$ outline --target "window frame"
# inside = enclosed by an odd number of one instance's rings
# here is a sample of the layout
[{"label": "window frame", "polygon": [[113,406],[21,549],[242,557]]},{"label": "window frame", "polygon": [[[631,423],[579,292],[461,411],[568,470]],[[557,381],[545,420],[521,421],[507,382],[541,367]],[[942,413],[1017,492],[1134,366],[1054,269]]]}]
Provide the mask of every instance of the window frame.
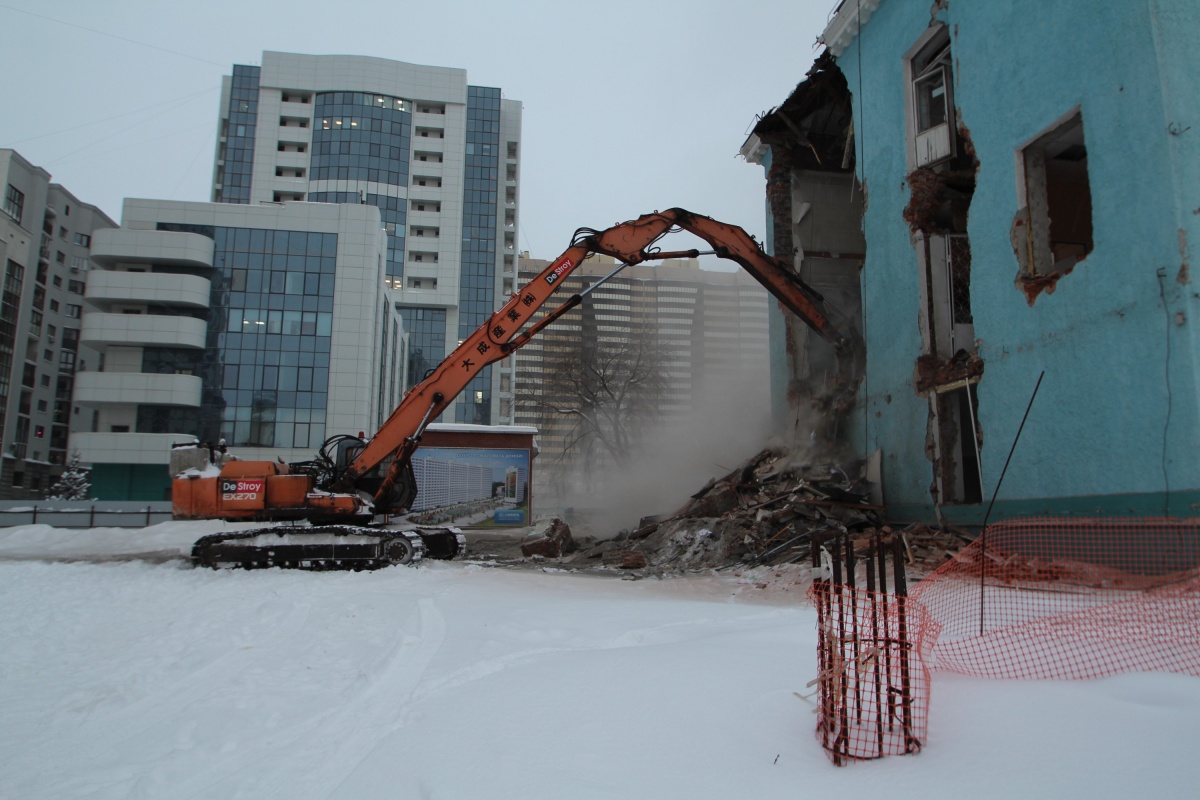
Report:
[{"label": "window frame", "polygon": [[12,219],[18,224],[21,224],[23,219],[25,195],[22,191],[12,184],[8,182],[6,190],[3,208],[4,213]]},{"label": "window frame", "polygon": [[[907,166],[909,172],[919,167],[928,167],[954,158],[957,154],[957,123],[953,92],[952,45],[949,28],[942,23],[927,28],[903,57],[903,72],[906,101]],[[919,87],[939,74],[942,79],[945,122],[919,130],[921,116]],[[945,125],[945,140],[934,142],[941,125]]]},{"label": "window frame", "polygon": [[[1022,277],[1028,278],[1066,274],[1093,252],[1095,247],[1094,213],[1086,148],[1086,128],[1081,106],[1075,106],[1018,148],[1016,152],[1017,187],[1019,208],[1014,226],[1014,247]],[[1082,201],[1079,206],[1088,210],[1087,239],[1081,242],[1070,242],[1064,239],[1056,240],[1051,206],[1063,197],[1059,180],[1052,182],[1047,163],[1047,148],[1061,145],[1064,139],[1077,138],[1081,141],[1068,143],[1060,153],[1078,145],[1084,155],[1079,159],[1070,159],[1082,161]],[[1073,244],[1082,249],[1082,254],[1059,257],[1054,253],[1057,245],[1068,248]],[[1018,236],[1016,229],[1022,226],[1015,223],[1021,223],[1025,230]]]}]

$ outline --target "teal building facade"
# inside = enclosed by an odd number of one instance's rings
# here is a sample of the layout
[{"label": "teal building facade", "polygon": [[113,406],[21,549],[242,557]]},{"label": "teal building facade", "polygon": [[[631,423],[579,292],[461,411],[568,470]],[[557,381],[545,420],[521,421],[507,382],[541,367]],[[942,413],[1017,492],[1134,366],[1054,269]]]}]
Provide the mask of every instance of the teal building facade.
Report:
[{"label": "teal building facade", "polygon": [[[862,192],[862,204],[833,206],[810,191],[814,214],[859,221],[862,252],[856,263],[866,367],[847,429],[855,454],[873,464],[891,519],[977,525],[996,499],[991,519],[1041,514],[1194,516],[1200,508],[1200,287],[1192,274],[1200,230],[1200,101],[1200,6],[1189,0],[969,3],[920,0],[847,0],[833,14],[822,38],[827,50],[818,63],[845,80],[835,99],[852,119],[841,126],[844,158],[791,167],[792,191],[821,170],[838,174]],[[808,135],[816,156],[828,116],[797,116],[796,136]],[[778,179],[780,146],[755,141],[770,184]],[[794,345],[776,337],[776,367],[786,366]],[[768,203],[772,242],[778,249],[783,221]],[[789,102],[815,84],[813,72]]]}]

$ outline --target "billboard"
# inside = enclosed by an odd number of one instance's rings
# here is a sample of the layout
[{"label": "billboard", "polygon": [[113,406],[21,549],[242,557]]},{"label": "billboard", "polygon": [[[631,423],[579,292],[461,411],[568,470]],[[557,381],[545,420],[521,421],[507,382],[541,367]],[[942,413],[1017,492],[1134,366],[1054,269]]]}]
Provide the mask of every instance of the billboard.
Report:
[{"label": "billboard", "polygon": [[412,463],[419,492],[406,518],[410,522],[423,525],[451,524],[461,527],[519,527],[529,524],[530,494],[530,450],[522,448],[466,448],[421,446],[414,454]]}]

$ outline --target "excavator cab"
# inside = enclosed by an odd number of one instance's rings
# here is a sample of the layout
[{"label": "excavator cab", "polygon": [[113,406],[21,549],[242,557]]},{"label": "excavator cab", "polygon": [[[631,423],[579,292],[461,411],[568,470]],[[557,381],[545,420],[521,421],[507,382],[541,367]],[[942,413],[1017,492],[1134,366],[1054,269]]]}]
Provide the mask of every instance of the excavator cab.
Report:
[{"label": "excavator cab", "polygon": [[[395,457],[393,453],[353,481],[354,491],[374,498],[375,514],[399,514],[411,507],[418,490],[411,463],[406,461],[398,477],[380,497],[379,492]],[[368,443],[360,432],[358,437],[350,436],[335,437],[327,441],[321,452],[332,468],[317,477],[317,488],[333,491],[342,480],[348,467],[356,462]]]}]

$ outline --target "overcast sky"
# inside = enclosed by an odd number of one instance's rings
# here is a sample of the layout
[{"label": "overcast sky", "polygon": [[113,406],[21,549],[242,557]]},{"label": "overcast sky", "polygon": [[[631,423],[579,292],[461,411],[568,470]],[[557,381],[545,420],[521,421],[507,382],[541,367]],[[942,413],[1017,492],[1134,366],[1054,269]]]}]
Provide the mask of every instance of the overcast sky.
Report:
[{"label": "overcast sky", "polygon": [[679,0],[604,0],[594,3],[366,0],[331,1],[215,0],[183,3],[172,0],[0,0],[0,75],[0,147],[12,147],[84,201],[95,204],[119,222],[123,197],[209,201],[221,79],[236,64],[259,64],[263,50],[375,56],[413,63],[466,69],[470,84],[497,87],[524,106],[519,248],[541,258],[554,258],[567,247],[576,227],[599,227],[677,205],[742,226],[761,239],[764,232],[764,173],[736,155],[759,114],[783,102],[818,54],[814,44],[837,0]]}]

